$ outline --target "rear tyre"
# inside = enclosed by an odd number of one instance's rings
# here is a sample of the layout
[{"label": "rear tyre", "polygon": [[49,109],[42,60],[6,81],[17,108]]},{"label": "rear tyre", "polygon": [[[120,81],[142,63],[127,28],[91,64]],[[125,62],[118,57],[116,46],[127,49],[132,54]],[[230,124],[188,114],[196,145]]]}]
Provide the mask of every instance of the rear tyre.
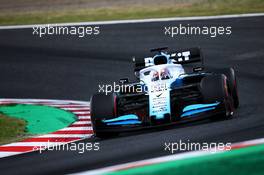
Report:
[{"label": "rear tyre", "polygon": [[[226,119],[232,117],[233,113],[232,106],[232,101],[230,94],[226,76],[222,74],[223,75],[213,75],[207,76],[203,78],[200,85],[204,103],[208,103],[223,102],[224,104],[225,109],[223,113]],[[222,118],[222,113],[221,116]]]},{"label": "rear tyre", "polygon": [[104,119],[110,119],[115,117],[116,115],[116,95],[113,93],[108,95],[102,94],[95,94],[91,97],[90,104],[91,119],[94,135],[97,137],[104,138],[114,136],[118,134],[115,132],[110,132],[100,131],[99,127],[102,122],[100,122]]}]

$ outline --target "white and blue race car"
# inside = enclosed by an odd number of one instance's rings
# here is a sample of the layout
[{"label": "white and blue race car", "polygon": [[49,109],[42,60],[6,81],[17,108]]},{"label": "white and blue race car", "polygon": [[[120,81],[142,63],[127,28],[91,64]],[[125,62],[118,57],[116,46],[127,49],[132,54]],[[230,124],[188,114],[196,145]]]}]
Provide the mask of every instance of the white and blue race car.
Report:
[{"label": "white and blue race car", "polygon": [[91,107],[91,118],[94,134],[98,137],[107,137],[112,136],[124,131],[161,126],[179,123],[206,117],[227,119],[233,116],[235,110],[239,105],[235,72],[233,68],[229,68],[210,70],[206,70],[203,64],[203,57],[199,48],[193,48],[181,50],[170,53],[165,52],[166,48],[151,49],[152,52],[157,52],[153,57],[149,57],[142,59],[133,58],[135,74],[137,78],[138,82],[129,82],[128,79],[120,79],[119,90],[109,94],[96,94],[92,95],[90,103]]}]

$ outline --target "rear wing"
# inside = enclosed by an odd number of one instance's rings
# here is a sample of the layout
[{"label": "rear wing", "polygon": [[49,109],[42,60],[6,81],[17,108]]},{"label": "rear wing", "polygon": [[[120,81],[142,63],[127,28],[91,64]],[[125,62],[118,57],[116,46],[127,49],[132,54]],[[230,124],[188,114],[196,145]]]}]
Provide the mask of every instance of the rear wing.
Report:
[{"label": "rear wing", "polygon": [[170,54],[170,59],[171,59],[173,63],[178,64],[187,64],[197,62],[202,62],[203,64],[203,58],[201,50],[198,48],[188,48],[190,49],[185,49],[176,51]]},{"label": "rear wing", "polygon": [[[150,50],[153,51],[158,51],[159,53],[160,54],[153,56],[155,57],[148,57],[143,59],[141,58],[133,58],[134,66],[134,70],[135,72],[139,71],[144,68],[156,65],[158,65],[154,63],[160,62],[158,63],[164,64],[169,63],[180,64],[185,65],[183,64],[188,64],[198,62],[202,63],[202,67],[203,65],[203,56],[200,48],[195,47],[197,48],[191,48],[179,50],[175,51],[171,53],[162,52],[160,51],[168,48],[160,48]],[[155,61],[155,59],[164,59],[162,58],[166,59],[165,61],[163,60],[159,61]],[[168,59],[169,57],[169,61]]]}]

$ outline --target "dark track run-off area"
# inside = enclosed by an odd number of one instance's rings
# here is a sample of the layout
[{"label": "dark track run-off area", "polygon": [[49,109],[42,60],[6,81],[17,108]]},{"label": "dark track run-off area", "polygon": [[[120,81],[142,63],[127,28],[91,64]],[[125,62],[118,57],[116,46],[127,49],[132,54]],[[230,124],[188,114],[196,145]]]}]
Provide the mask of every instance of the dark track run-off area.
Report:
[{"label": "dark track run-off area", "polygon": [[[156,130],[124,134],[119,137],[103,140],[91,138],[83,142],[100,142],[100,151],[88,151],[83,154],[72,151],[47,151],[41,154],[37,153],[31,153],[0,159],[0,169],[2,174],[46,174],[51,173],[56,174],[71,173],[91,169],[170,154],[164,150],[164,142],[179,142],[179,140],[193,142],[237,142],[250,139],[260,138],[264,136],[264,27],[264,17],[247,17],[239,18],[166,22],[159,22],[132,24],[100,25],[100,35],[79,38],[75,36],[45,36],[41,38],[32,35],[33,29],[0,30],[0,78],[1,82],[0,93],[0,98],[33,98],[81,100],[88,101],[92,93],[98,91],[98,84],[110,83],[124,77],[133,77],[133,71],[131,61],[132,56],[141,57],[150,55],[149,48],[167,46],[172,50],[200,46],[203,51],[206,65],[211,68],[217,68],[233,66],[237,72],[240,102],[240,106],[233,119],[213,122],[209,121],[203,121],[172,127],[162,130]],[[197,26],[232,26],[232,34],[220,36],[213,38],[207,35],[179,35],[172,38],[164,35],[164,26],[179,26],[180,23],[184,25]]]}]

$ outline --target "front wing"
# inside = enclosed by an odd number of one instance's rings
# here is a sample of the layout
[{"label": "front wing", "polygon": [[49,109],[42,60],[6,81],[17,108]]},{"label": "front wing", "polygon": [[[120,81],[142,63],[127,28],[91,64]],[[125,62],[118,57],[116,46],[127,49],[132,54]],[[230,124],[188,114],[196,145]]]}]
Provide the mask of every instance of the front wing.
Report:
[{"label": "front wing", "polygon": [[171,116],[171,120],[165,122],[161,120],[154,123],[147,123],[143,121],[142,121],[140,117],[134,114],[130,114],[119,116],[115,118],[110,119],[96,120],[94,124],[92,125],[96,125],[96,129],[97,131],[106,132],[117,132],[130,131],[146,129],[154,128],[158,127],[162,127],[171,125],[175,125],[192,121],[199,120],[216,116],[220,115],[224,116],[226,112],[225,103],[223,102],[214,102],[216,103],[204,104],[194,104],[184,107],[180,116]]}]

